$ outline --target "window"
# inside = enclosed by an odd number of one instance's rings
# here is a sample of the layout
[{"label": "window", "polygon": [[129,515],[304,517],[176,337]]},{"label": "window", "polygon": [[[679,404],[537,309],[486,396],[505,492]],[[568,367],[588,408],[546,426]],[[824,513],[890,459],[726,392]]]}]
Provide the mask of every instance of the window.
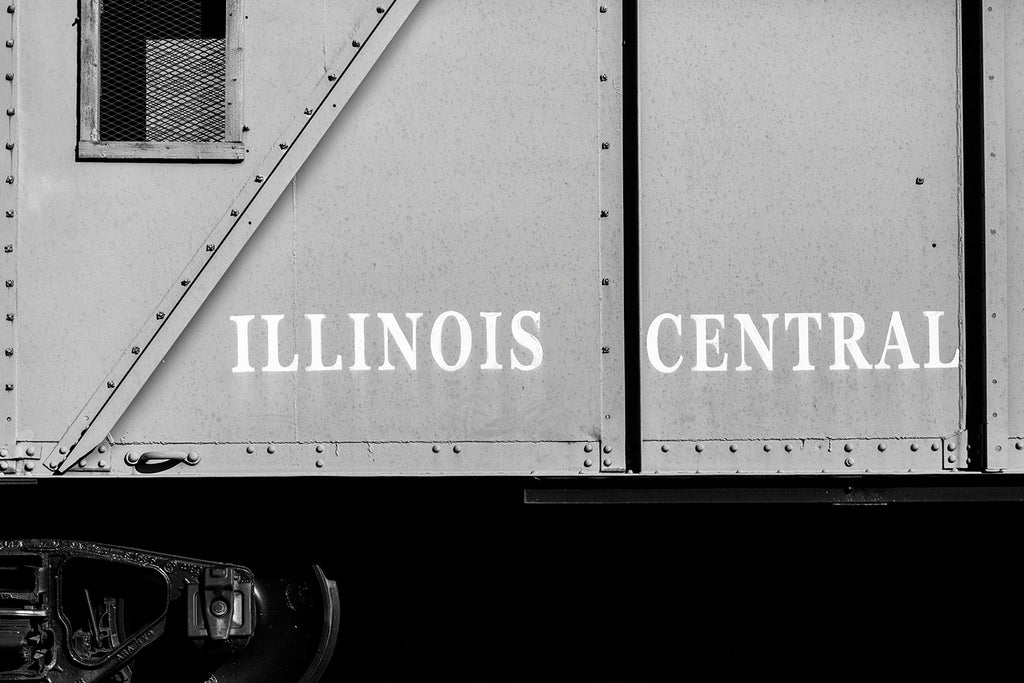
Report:
[{"label": "window", "polygon": [[245,152],[241,139],[241,0],[81,0],[79,159],[241,161]]}]

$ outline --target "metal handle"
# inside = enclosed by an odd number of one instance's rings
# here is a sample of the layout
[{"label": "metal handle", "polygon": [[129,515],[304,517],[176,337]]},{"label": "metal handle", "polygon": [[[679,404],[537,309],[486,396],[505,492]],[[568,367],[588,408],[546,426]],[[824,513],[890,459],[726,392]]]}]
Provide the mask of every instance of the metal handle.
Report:
[{"label": "metal handle", "polygon": [[148,451],[140,454],[132,452],[127,453],[125,457],[126,463],[131,466],[135,466],[156,461],[163,462],[183,462],[191,466],[195,465],[200,461],[201,457],[200,453],[193,451],[189,452],[175,451]]}]

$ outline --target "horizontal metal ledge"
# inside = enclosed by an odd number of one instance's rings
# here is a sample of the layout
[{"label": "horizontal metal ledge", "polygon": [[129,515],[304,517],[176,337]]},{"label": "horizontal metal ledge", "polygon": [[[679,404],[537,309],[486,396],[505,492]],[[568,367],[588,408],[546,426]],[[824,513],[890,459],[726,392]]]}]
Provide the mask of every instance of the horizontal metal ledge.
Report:
[{"label": "horizontal metal ledge", "polygon": [[236,163],[244,160],[246,151],[244,142],[211,142],[207,143],[104,141],[80,140],[78,144],[77,153],[78,160],[95,161],[162,161],[225,162]]},{"label": "horizontal metal ledge", "polygon": [[1024,502],[1024,475],[965,473],[947,473],[932,475],[893,475],[873,477],[838,477],[822,475],[803,477],[788,475],[769,477],[734,475],[679,479],[656,478],[638,475],[618,484],[605,480],[541,482],[524,490],[524,502],[531,504],[716,504],[809,503],[849,505],[881,505],[893,503],[994,502]]}]

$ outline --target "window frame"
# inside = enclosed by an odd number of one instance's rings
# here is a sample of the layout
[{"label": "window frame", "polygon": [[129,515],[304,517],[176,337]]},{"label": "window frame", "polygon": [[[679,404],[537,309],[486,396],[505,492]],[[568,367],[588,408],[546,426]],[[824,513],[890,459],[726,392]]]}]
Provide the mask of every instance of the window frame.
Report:
[{"label": "window frame", "polygon": [[100,11],[103,0],[81,0],[79,55],[79,110],[77,160],[176,161],[239,162],[244,159],[246,150],[242,140],[243,126],[242,122],[243,102],[242,94],[243,52],[242,27],[244,18],[242,4],[244,0],[225,0],[227,14],[225,28],[225,85],[226,91],[225,142],[157,142],[135,141],[102,141],[99,136],[100,60]]}]

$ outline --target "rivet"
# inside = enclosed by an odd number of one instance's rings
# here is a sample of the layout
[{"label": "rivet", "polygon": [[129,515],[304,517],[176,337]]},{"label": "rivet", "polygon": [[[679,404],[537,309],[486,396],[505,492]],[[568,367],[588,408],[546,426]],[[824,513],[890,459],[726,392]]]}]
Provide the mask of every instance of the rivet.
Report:
[{"label": "rivet", "polygon": [[939,449],[939,444],[937,443],[932,443],[931,446],[931,450],[934,451],[938,451]]},{"label": "rivet", "polygon": [[699,452],[703,452],[704,448],[703,444],[699,443],[694,446],[696,452],[701,453]]},{"label": "rivet", "polygon": [[318,468],[323,468],[325,463],[326,462],[322,459],[317,459],[315,462],[315,466]]},{"label": "rivet", "polygon": [[12,4],[7,7],[7,13],[11,14],[15,13],[15,6]]},{"label": "rivet", "polygon": [[460,445],[454,445],[452,451],[456,454],[460,453],[462,449]]},{"label": "rivet", "polygon": [[211,252],[215,251],[216,247],[214,244],[207,244],[206,246],[206,250],[207,252]]},{"label": "rivet", "polygon": [[5,286],[9,288],[13,287],[14,285],[14,280],[9,279],[5,281]]},{"label": "rivet", "polygon": [[58,450],[59,454],[66,455],[68,452],[68,448],[63,446],[61,446]]},{"label": "rivet", "polygon": [[879,443],[877,448],[880,452],[884,452],[887,448],[886,444],[884,443]]},{"label": "rivet", "polygon": [[14,79],[14,74],[9,72],[5,74],[5,79],[8,81],[13,81]]},{"label": "rivet", "polygon": [[1021,441],[1017,441],[1015,444],[1015,448],[1016,450],[1020,450],[1024,449],[1024,445]]},{"label": "rivet", "polygon": [[793,448],[792,445],[787,443],[784,448],[785,451],[787,452],[791,452]]},{"label": "rivet", "polygon": [[608,286],[610,283],[610,279],[608,278],[602,278],[601,284],[603,285],[601,286]]},{"label": "rivet", "polygon": [[106,453],[108,449],[106,445],[103,445],[99,446],[98,451],[100,453]]},{"label": "rivet", "polygon": [[254,179],[254,182],[258,183],[262,183],[264,181],[264,177],[261,175],[256,175]]},{"label": "rivet", "polygon": [[357,48],[361,47],[361,45],[360,41],[356,40],[353,40],[351,44],[352,44],[352,47]]},{"label": "rivet", "polygon": [[610,458],[605,458],[603,461],[603,466],[608,467],[612,466],[612,462]]},{"label": "rivet", "polygon": [[602,142],[601,145],[602,150],[606,150],[610,149],[610,143],[608,142]]},{"label": "rivet", "polygon": [[131,349],[131,353],[137,355],[140,353],[141,349],[137,346],[133,346]]},{"label": "rivet", "polygon": [[847,457],[844,461],[845,466],[847,467],[851,467],[855,464],[855,460],[851,457]]},{"label": "rivet", "polygon": [[161,320],[165,318],[165,313],[163,312],[157,312],[156,314],[156,318],[157,320]]},{"label": "rivet", "polygon": [[668,453],[670,450],[670,446],[667,444],[662,444],[661,447],[661,451],[664,453]]},{"label": "rivet", "polygon": [[14,46],[14,41],[12,40],[7,40],[5,44],[6,44],[6,47],[11,48],[15,47]]},{"label": "rivet", "polygon": [[589,453],[593,451],[593,445],[589,443],[584,445],[584,449],[583,447],[584,452]]},{"label": "rivet", "polygon": [[608,78],[607,74],[600,74],[599,79],[601,82],[605,82],[609,79]]},{"label": "rivet", "polygon": [[5,473],[8,471],[9,465],[7,462],[0,462],[0,472],[4,472]]},{"label": "rivet", "polygon": [[26,454],[29,456],[34,456],[36,453],[36,448],[33,446],[28,446],[26,449]]},{"label": "rivet", "polygon": [[440,446],[438,445],[433,445],[432,448],[432,452],[436,454],[440,452]]},{"label": "rivet", "polygon": [[588,467],[586,468],[592,467],[593,463],[592,459],[588,458],[584,460],[584,467]]},{"label": "rivet", "polygon": [[610,352],[610,348],[606,346],[604,347],[602,347],[602,354],[609,354]]},{"label": "rivet", "polygon": [[323,453],[324,451],[324,446],[320,444],[318,444],[315,448],[316,453]]},{"label": "rivet", "polygon": [[4,352],[6,356],[13,356],[14,352],[14,349],[10,347],[7,347]]},{"label": "rivet", "polygon": [[83,468],[87,467],[87,462],[84,460],[82,460],[78,462],[78,466],[79,468]]},{"label": "rivet", "polygon": [[35,462],[33,461],[27,461],[24,465],[26,471],[33,471],[35,468]]},{"label": "rivet", "polygon": [[852,452],[854,446],[850,443],[846,443],[843,449],[847,452]]},{"label": "rivet", "polygon": [[[995,449],[997,452],[1001,452],[1002,451],[1002,447],[1001,445],[997,445],[995,448]],[[969,463],[969,458],[968,460],[968,465]]]},{"label": "rivet", "polygon": [[255,450],[254,446],[250,445],[245,448],[247,454],[252,454],[256,451]]},{"label": "rivet", "polygon": [[275,446],[271,444],[272,445],[268,445],[267,450],[266,448],[268,454],[272,454],[276,452],[276,448]]},{"label": "rivet", "polygon": [[13,142],[8,142],[5,144],[5,148],[9,151],[14,149],[15,147],[15,143]]},{"label": "rivet", "polygon": [[190,280],[186,279],[187,280],[182,280],[180,284],[184,287],[187,287],[191,282]]},{"label": "rivet", "polygon": [[955,463],[956,460],[955,455],[950,455],[948,456],[947,457],[947,462],[951,464]]},{"label": "rivet", "polygon": [[602,218],[606,218],[609,216],[609,212],[606,210],[601,210],[600,213],[600,217]]},{"label": "rivet", "polygon": [[97,462],[97,466],[101,469],[103,469],[107,468],[107,461],[102,459]]},{"label": "rivet", "polygon": [[915,184],[920,186],[924,184],[924,178],[918,176],[915,180]]},{"label": "rivet", "polygon": [[0,448],[0,458],[6,458],[9,454],[9,450],[6,448]]},{"label": "rivet", "polygon": [[599,9],[600,13],[607,13],[608,9],[607,6],[602,5]]},{"label": "rivet", "polygon": [[953,442],[949,442],[946,447],[948,451],[952,451],[951,452],[955,450],[956,446]]},{"label": "rivet", "polygon": [[730,452],[734,453],[738,451],[736,444],[730,444],[729,448]]},{"label": "rivet", "polygon": [[919,449],[919,447],[917,443],[912,443],[910,446],[910,450],[913,452],[917,452]]},{"label": "rivet", "polygon": [[613,450],[611,445],[606,445],[602,448],[603,452],[607,454],[612,452],[612,450]]},{"label": "rivet", "polygon": [[50,463],[46,463],[46,466],[49,470],[54,471],[57,469],[58,465],[57,463],[51,462]]},{"label": "rivet", "polygon": [[7,114],[10,118],[11,117],[15,115],[15,109],[13,108],[8,108],[7,110]]},{"label": "rivet", "polygon": [[764,443],[763,449],[765,452],[769,452],[773,449],[772,448],[771,444],[766,443],[765,445]]}]

